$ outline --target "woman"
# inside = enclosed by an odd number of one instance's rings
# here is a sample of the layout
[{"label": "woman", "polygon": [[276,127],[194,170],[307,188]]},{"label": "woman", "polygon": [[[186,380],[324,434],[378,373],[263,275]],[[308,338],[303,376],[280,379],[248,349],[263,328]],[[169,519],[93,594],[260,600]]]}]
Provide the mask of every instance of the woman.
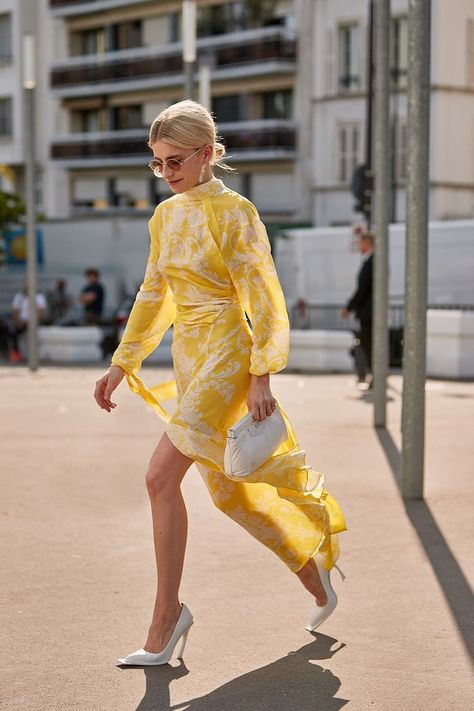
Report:
[{"label": "woman", "polygon": [[[166,108],[152,123],[148,143],[155,157],[149,164],[154,173],[167,181],[175,195],[158,205],[150,222],[151,248],[144,281],[138,293],[122,341],[113,355],[111,368],[96,382],[95,398],[100,407],[110,413],[115,407],[110,396],[124,377],[166,423],[166,429],[151,458],[145,480],[151,504],[158,583],[155,607],[145,646],[119,662],[127,664],[162,664],[168,662],[182,637],[181,654],[193,619],[189,609],[178,601],[187,534],[187,515],[179,484],[194,461],[216,505],[277,554],[314,597],[316,602],[307,629],[315,629],[333,610],[337,601],[328,576],[338,556],[337,534],[346,527],[338,505],[323,487],[323,476],[305,464],[305,456],[283,411],[289,436],[269,460],[241,483],[224,476],[224,453],[227,429],[250,410],[259,422],[274,411],[277,402],[270,389],[270,375],[285,368],[289,346],[288,316],[265,230],[252,203],[229,189],[212,174],[215,165],[231,171],[222,161],[226,149],[217,141],[215,124],[209,112],[196,102],[183,101]],[[172,354],[176,379],[149,390],[136,374],[143,360],[156,348],[170,324],[174,324]],[[162,401],[175,396],[179,405],[171,417],[162,406]]]}]

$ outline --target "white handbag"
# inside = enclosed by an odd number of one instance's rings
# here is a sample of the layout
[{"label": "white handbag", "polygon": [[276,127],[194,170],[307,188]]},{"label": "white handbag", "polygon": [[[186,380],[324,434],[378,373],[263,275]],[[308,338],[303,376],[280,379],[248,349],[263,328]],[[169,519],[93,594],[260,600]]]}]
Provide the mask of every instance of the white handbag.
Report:
[{"label": "white handbag", "polygon": [[224,456],[224,473],[231,478],[244,478],[260,467],[273,453],[288,436],[287,429],[278,405],[274,412],[262,421],[255,421],[251,412],[238,421],[234,426],[227,430],[227,441]]}]

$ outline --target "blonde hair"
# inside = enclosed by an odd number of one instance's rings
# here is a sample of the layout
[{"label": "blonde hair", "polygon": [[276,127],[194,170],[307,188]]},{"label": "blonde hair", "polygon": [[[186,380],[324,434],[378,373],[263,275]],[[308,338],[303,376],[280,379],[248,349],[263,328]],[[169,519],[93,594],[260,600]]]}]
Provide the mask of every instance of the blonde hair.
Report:
[{"label": "blonde hair", "polygon": [[223,160],[226,150],[221,138],[218,134],[213,116],[205,107],[195,101],[185,100],[171,105],[162,111],[153,121],[150,128],[148,140],[149,148],[158,140],[164,141],[184,149],[193,148],[209,144],[213,146],[213,151],[209,162],[211,166],[215,166],[229,172],[235,172],[234,168],[226,164]]}]

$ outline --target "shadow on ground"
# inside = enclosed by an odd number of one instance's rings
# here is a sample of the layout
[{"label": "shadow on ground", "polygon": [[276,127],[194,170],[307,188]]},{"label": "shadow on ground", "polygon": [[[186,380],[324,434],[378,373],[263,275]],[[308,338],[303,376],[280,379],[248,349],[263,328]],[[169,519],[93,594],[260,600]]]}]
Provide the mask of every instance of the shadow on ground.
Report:
[{"label": "shadow on ground", "polygon": [[304,711],[338,711],[347,704],[347,700],[334,698],[341,685],[340,679],[329,670],[313,663],[316,660],[329,659],[346,645],[341,643],[334,649],[335,639],[324,635],[314,634],[314,641],[278,660],[234,679],[230,681],[206,695],[171,705],[169,686],[172,681],[190,673],[183,662],[177,667],[164,666],[143,668],[146,678],[146,688],[144,696],[135,711],[251,711],[286,711],[290,708],[306,709]]},{"label": "shadow on ground", "polygon": [[[473,597],[470,586],[462,570],[450,549],[427,503],[423,500],[405,499],[404,505],[407,516],[417,534],[439,583],[457,626],[460,635],[471,658],[474,654],[474,622],[472,617]],[[401,494],[401,455],[390,433],[384,427],[376,428],[377,435],[398,488]]]}]

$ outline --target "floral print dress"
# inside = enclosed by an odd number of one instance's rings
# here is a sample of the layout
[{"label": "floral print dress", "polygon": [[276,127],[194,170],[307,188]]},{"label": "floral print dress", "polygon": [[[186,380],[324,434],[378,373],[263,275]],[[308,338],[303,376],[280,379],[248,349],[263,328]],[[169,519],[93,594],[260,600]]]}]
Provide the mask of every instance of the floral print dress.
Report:
[{"label": "floral print dress", "polygon": [[[150,222],[151,247],[144,280],[137,295],[125,332],[111,361],[124,370],[130,388],[144,399],[166,423],[166,433],[178,450],[195,461],[216,506],[279,556],[292,572],[297,572],[317,551],[325,555],[325,566],[330,570],[338,556],[337,533],[346,529],[343,515],[337,503],[324,488],[324,476],[309,467],[283,408],[279,405],[287,425],[288,436],[269,460],[243,481],[230,480],[224,473],[224,455],[227,429],[248,412],[246,400],[252,374],[276,373],[286,366],[289,348],[289,323],[284,298],[275,268],[266,231],[253,204],[214,177],[209,181],[168,199],[158,205]],[[142,362],[158,345],[164,333],[173,324],[172,353],[175,379],[149,389],[137,375]],[[164,400],[177,398],[177,406],[171,417],[163,406]]]}]

